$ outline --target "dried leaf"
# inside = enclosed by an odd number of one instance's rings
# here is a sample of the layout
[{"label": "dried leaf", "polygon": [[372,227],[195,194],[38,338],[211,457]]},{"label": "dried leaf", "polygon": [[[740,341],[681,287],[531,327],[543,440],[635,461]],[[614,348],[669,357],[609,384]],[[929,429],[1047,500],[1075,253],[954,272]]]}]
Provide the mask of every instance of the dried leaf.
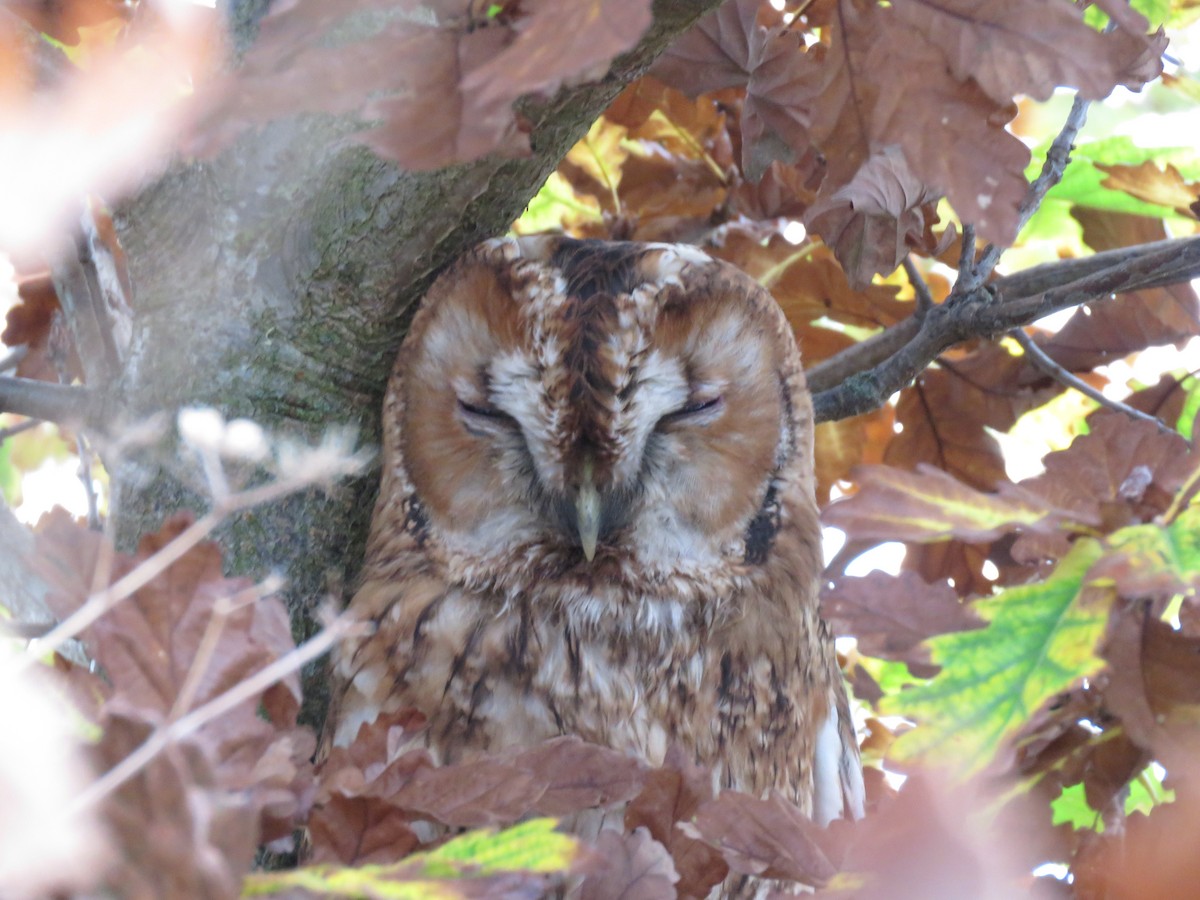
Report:
[{"label": "dried leaf", "polygon": [[1126,44],[1114,41],[1084,24],[1082,10],[1065,0],[1018,0],[1000,5],[983,0],[947,0],[936,5],[907,0],[894,4],[900,18],[920,31],[931,42],[942,49],[946,62],[957,81],[975,80],[997,104],[1006,104],[1017,94],[1025,94],[1046,101],[1057,87],[1065,85],[1076,88],[1084,99],[1101,99],[1116,86],[1131,62]]},{"label": "dried leaf", "polygon": [[1200,711],[1200,640],[1179,633],[1166,624],[1147,615],[1144,604],[1135,604],[1117,611],[1103,652],[1109,668],[1104,692],[1105,703],[1121,720],[1122,726],[1132,741],[1172,768],[1193,763],[1191,755],[1194,724]]},{"label": "dried leaf", "polygon": [[816,491],[819,505],[823,507],[829,502],[831,488],[838,482],[848,478],[853,470],[860,464],[878,462],[887,441],[891,439],[894,414],[892,407],[886,405],[872,412],[849,418],[818,423],[814,431],[814,454],[817,483]]},{"label": "dried leaf", "polygon": [[[243,602],[215,625],[217,639],[200,651],[219,602],[227,602],[249,587],[248,580],[223,578],[220,553],[215,543],[198,544],[140,590],[95,622],[82,636],[89,654],[102,665],[116,690],[114,699],[143,712],[166,715],[174,706],[189,678],[194,680],[191,708],[217,696],[276,659],[293,646],[287,612],[276,597]],[[113,582],[143,564],[190,525],[190,515],[169,518],[159,533],[142,537],[136,557],[116,555],[111,566]],[[85,600],[84,586],[90,586],[97,545],[76,562],[84,564],[71,592],[57,592],[47,598],[52,610],[62,618],[72,613]],[[95,543],[82,536],[66,538],[64,523],[59,519],[39,535],[39,554],[58,555],[75,540]],[[292,691],[293,716],[299,705],[299,678],[293,674],[285,682]],[[49,546],[58,540],[60,549]]]},{"label": "dried leaf", "polygon": [[1150,160],[1137,165],[1105,165],[1097,162],[1096,167],[1107,176],[1102,183],[1104,187],[1114,190],[1119,190],[1146,202],[1174,209],[1183,215],[1191,216],[1191,207],[1200,197],[1200,184],[1187,182],[1175,167],[1167,162],[1165,169]]},{"label": "dried leaf", "polygon": [[1005,822],[993,814],[998,801],[974,785],[957,785],[932,775],[913,775],[907,780],[896,799],[849,831],[839,842],[847,845],[841,875],[820,897],[852,897],[856,900],[928,900],[932,898],[966,897],[995,900],[1027,896],[1030,865],[1025,864],[1022,851],[1029,838],[1030,824]]},{"label": "dried leaf", "polygon": [[410,826],[411,816],[392,804],[374,797],[350,797],[335,795],[315,809],[308,822],[310,849],[309,863],[335,863],[348,866],[392,862],[414,851],[421,844]]},{"label": "dried leaf", "polygon": [[499,103],[507,105],[525,94],[548,94],[569,81],[599,80],[606,72],[613,58],[634,46],[651,23],[650,0],[587,0],[575,3],[562,3],[555,0],[533,0],[520,5],[525,15],[514,22],[515,37],[505,49],[466,75],[462,82],[462,93],[487,108]]},{"label": "dried leaf", "polygon": [[[114,877],[134,895],[143,889],[160,896],[233,896],[259,842],[287,836],[307,811],[312,779],[310,759],[316,743],[310,731],[295,727],[300,698],[295,676],[286,689],[272,693],[270,721],[256,715],[261,697],[253,697],[166,750],[105,803],[104,809],[122,838],[126,859],[162,855],[164,869],[177,868],[180,882],[154,882],[155,876],[129,867]],[[105,732],[99,755],[110,767],[165,719],[222,695],[293,648],[286,610],[277,598],[251,599],[222,614],[216,607],[248,584],[244,579],[224,579],[217,545],[201,542],[86,629],[82,642],[101,667],[111,690],[97,716]],[[99,535],[79,527],[61,512],[46,518],[38,535],[39,564],[51,587],[46,600],[59,617],[71,614],[91,593],[99,559],[109,559],[108,575],[113,582],[142,566],[156,566],[156,556],[188,527],[191,518],[183,514],[167,521],[160,532],[142,537],[137,557],[113,554]],[[216,851],[228,864],[228,872],[205,861]],[[154,850],[139,850],[138,839],[152,841]],[[147,792],[161,792],[153,804],[142,797]]]},{"label": "dried leaf", "polygon": [[629,800],[641,790],[645,779],[644,765],[633,756],[605,747],[586,743],[574,736],[565,736],[547,741],[511,756],[512,765],[529,774],[542,789],[533,802],[532,809],[541,815],[562,816],[590,808],[607,806]]},{"label": "dried leaf", "polygon": [[862,577],[842,577],[823,590],[821,601],[822,615],[836,633],[853,635],[857,640],[859,652],[869,656],[904,662],[920,677],[930,677],[937,669],[930,664],[929,648],[921,642],[935,635],[978,628],[985,624],[968,606],[960,602],[955,592],[944,582],[929,584],[913,573],[905,572],[895,576],[876,571]]},{"label": "dried leaf", "polygon": [[712,799],[713,790],[711,773],[689,762],[681,748],[674,746],[668,750],[664,766],[649,773],[643,791],[626,807],[625,824],[629,830],[644,829],[667,850],[679,875],[677,890],[680,896],[703,898],[724,879],[729,870],[720,852],[709,844],[687,835],[677,824],[690,821],[699,807]]},{"label": "dried leaf", "polygon": [[478,760],[440,768],[423,767],[416,770],[410,780],[385,799],[397,807],[419,813],[453,827],[481,827],[514,822],[532,810],[543,789],[535,776],[515,766],[487,759]]},{"label": "dried leaf", "polygon": [[[1163,433],[1150,423],[1133,421],[1117,413],[1102,411],[1089,418],[1090,432],[1075,439],[1067,449],[1049,454],[1043,459],[1045,474],[1021,482],[1021,488],[1042,497],[1054,507],[1074,511],[1086,520],[1098,520],[1105,531],[1148,520],[1162,513],[1192,464],[1186,441],[1176,435]],[[1022,535],[1013,546],[1012,553],[1016,559],[1055,558],[1064,548]],[[1149,474],[1150,479],[1134,496],[1122,490],[1136,470]]]},{"label": "dried leaf", "polygon": [[767,28],[757,23],[761,5],[755,0],[734,0],[706,17],[662,55],[651,73],[668,84],[693,96],[732,87],[747,87],[742,114],[743,153],[742,170],[755,182],[773,161],[793,162],[803,155],[808,145],[808,100],[820,89],[820,67],[805,54],[800,36],[779,26]]},{"label": "dried leaf", "polygon": [[[1083,371],[1149,346],[1178,343],[1200,333],[1200,304],[1191,284],[1183,283],[1163,288],[1125,293],[1101,302],[1088,304],[1074,312],[1067,322],[1043,347],[1059,364],[1073,371]],[[1082,225],[1085,242],[1097,251],[1125,247],[1164,239],[1168,236],[1161,221],[1140,216],[1077,208],[1071,213]]]},{"label": "dried leaf", "polygon": [[670,855],[663,845],[653,839],[645,828],[636,828],[631,834],[623,835],[609,831],[602,832],[592,844],[600,854],[602,868],[587,875],[580,886],[580,900],[673,900],[677,895],[674,885],[679,879]]},{"label": "dried leaf", "polygon": [[1196,789],[1195,751],[1193,747],[1192,758],[1178,767],[1180,788],[1175,802],[1156,806],[1150,814],[1135,813],[1126,820],[1124,833],[1113,836],[1105,835],[1095,842],[1088,865],[1073,865],[1077,895],[1110,898],[1114,900],[1172,900],[1189,895],[1200,878],[1200,856],[1195,850],[1193,824],[1200,813],[1200,793]]},{"label": "dried leaf", "polygon": [[[111,838],[120,848],[119,865],[106,874],[107,888],[120,896],[237,898],[240,894],[241,879],[250,868],[257,845],[257,811],[252,799],[220,789],[206,753],[194,743],[183,742],[158,755],[147,767],[105,800],[102,809]],[[141,719],[109,714],[96,754],[105,769],[124,759],[147,738],[153,726]]]},{"label": "dried leaf", "polygon": [[1013,735],[1051,698],[1099,670],[1103,662],[1094,654],[1106,627],[1113,592],[1090,586],[1087,572],[1103,553],[1099,542],[1085,538],[1075,542],[1071,552],[1044,581],[1009,589],[975,602],[972,609],[989,622],[987,628],[933,637],[929,642],[933,662],[944,668],[932,681],[883,699],[879,711],[916,719],[919,725],[892,744],[891,756],[898,762],[921,762],[969,776],[988,767],[1007,768]]},{"label": "dried leaf", "polygon": [[941,470],[922,463],[914,473],[886,466],[865,466],[855,470],[853,477],[860,487],[856,493],[829,506],[823,514],[824,523],[843,529],[849,540],[898,540],[912,542],[940,541],[952,537],[968,541],[991,541],[1012,530],[1053,531],[1074,524],[1096,524],[1094,520],[1051,506],[1040,496],[1005,482],[1001,483],[999,493],[986,494],[969,487]]},{"label": "dried leaf", "polygon": [[765,800],[730,791],[723,791],[719,797],[702,805],[690,823],[681,826],[689,836],[706,840],[721,851],[732,872],[767,878],[782,878],[810,885],[822,885],[834,875],[835,869],[821,848],[818,838],[822,830],[774,790]]},{"label": "dried leaf", "polygon": [[[851,180],[877,149],[897,145],[914,176],[931,190],[945,193],[963,220],[970,221],[987,237],[1007,244],[1015,236],[1016,212],[1026,187],[1023,171],[1030,156],[1025,146],[1002,128],[1012,113],[991,99],[975,83],[956,80],[946,66],[936,41],[901,21],[895,8],[841,4],[824,70],[824,80],[813,99],[811,137],[830,161],[828,196]],[[884,70],[891,75],[884,80],[873,75]]]},{"label": "dried leaf", "polygon": [[760,5],[754,0],[737,0],[723,5],[702,19],[665,51],[651,70],[651,74],[665,83],[694,96],[727,88],[744,86],[748,81],[754,55],[763,38],[756,20]]},{"label": "dried leaf", "polygon": [[965,483],[982,490],[991,490],[1007,476],[998,445],[985,429],[1007,432],[1021,414],[1037,407],[1061,391],[1061,386],[1041,387],[1020,382],[1026,362],[994,344],[986,344],[961,357],[949,352],[939,360],[940,368],[925,370],[912,387],[901,392],[895,415],[902,428],[886,448],[883,463],[912,470],[921,462],[932,464]]},{"label": "dried leaf", "polygon": [[937,195],[915,177],[899,147],[893,144],[873,153],[846,184],[842,185],[809,208],[804,220],[811,230],[821,235],[826,245],[832,248],[845,271],[851,287],[857,290],[866,289],[875,274],[890,274],[903,261],[911,246],[921,244],[927,226],[925,205],[937,199]]},{"label": "dried leaf", "polygon": [[823,318],[861,327],[887,326],[906,318],[912,311],[912,303],[897,299],[897,289],[893,286],[871,285],[859,290],[852,287],[829,249],[811,244],[793,245],[777,233],[764,241],[742,229],[732,228],[726,231],[720,245],[711,249],[713,255],[732,263],[768,288],[779,303],[794,329]]}]

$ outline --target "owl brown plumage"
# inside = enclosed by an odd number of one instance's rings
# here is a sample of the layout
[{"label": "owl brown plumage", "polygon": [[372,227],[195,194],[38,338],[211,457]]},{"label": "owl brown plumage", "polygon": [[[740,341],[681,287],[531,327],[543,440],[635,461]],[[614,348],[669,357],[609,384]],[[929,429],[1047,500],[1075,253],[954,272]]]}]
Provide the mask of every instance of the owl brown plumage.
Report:
[{"label": "owl brown plumage", "polygon": [[373,636],[344,649],[336,668],[343,685],[335,707],[336,743],[346,743],[381,712],[416,706],[429,717],[427,741],[442,762],[569,733],[658,763],[676,742],[713,770],[718,785],[757,794],[776,788],[820,821],[862,812],[863,790],[857,749],[831,637],[819,617],[820,532],[813,492],[813,425],[810,399],[791,329],[770,295],[745,275],[691,247],[532,238],[486,242],[440,278],[428,294],[400,353],[385,401],[383,472],[362,582],[350,608],[379,626]]}]

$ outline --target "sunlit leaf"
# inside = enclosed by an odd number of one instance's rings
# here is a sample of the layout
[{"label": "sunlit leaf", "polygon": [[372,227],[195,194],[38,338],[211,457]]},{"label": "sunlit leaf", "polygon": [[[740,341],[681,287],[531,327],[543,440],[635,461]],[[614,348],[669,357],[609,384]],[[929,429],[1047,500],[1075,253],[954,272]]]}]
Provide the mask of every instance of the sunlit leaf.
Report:
[{"label": "sunlit leaf", "polygon": [[856,494],[829,507],[823,516],[826,523],[842,529],[850,538],[922,542],[946,540],[952,537],[969,541],[993,540],[1003,533],[1017,528],[1051,530],[1070,520],[1071,514],[1054,508],[1042,499],[1007,484],[1003,493],[991,494],[976,490],[938,469],[923,464],[913,473],[886,466],[862,467],[855,475],[860,487]]},{"label": "sunlit leaf", "polygon": [[[312,866],[291,871],[251,875],[244,883],[243,896],[269,896],[302,888],[332,897],[426,898],[498,895],[505,888],[513,888],[524,880],[535,885],[542,879],[533,877],[567,873],[580,858],[581,846],[577,839],[555,830],[557,821],[539,817],[501,831],[470,831],[432,851],[410,855],[399,863],[348,868],[336,866]],[[455,879],[465,880],[457,887]]]},{"label": "sunlit leaf", "polygon": [[1200,379],[1189,376],[1183,382],[1186,392],[1184,404],[1175,424],[1176,431],[1187,439],[1191,439],[1195,424],[1197,414],[1200,410]]},{"label": "sunlit leaf", "polygon": [[551,173],[544,185],[530,202],[522,216],[513,224],[512,229],[518,236],[559,230],[571,233],[582,223],[598,223],[602,221],[601,208],[595,197],[578,192],[558,171]]},{"label": "sunlit leaf", "polygon": [[[1047,194],[1047,204],[1062,202],[1103,210],[1130,213],[1158,218],[1178,216],[1172,207],[1148,202],[1104,185],[1109,176],[1100,166],[1119,166],[1134,167],[1149,163],[1161,166],[1172,165],[1184,179],[1193,180],[1200,176],[1200,156],[1190,147],[1166,148],[1141,148],[1129,137],[1119,136],[1079,144],[1072,152],[1071,161],[1061,181]],[[1046,146],[1038,149],[1027,172],[1035,176],[1043,164]]]},{"label": "sunlit leaf", "polygon": [[1096,566],[1092,574],[1098,578],[1110,579],[1121,595],[1126,597],[1167,596],[1179,592],[1196,589],[1200,584],[1200,507],[1194,506],[1185,510],[1166,527],[1156,524],[1131,526],[1117,531],[1108,540],[1108,550],[1103,561]]},{"label": "sunlit leaf", "polygon": [[1103,823],[1101,815],[1089,806],[1086,799],[1084,786],[1082,782],[1063,788],[1062,794],[1050,804],[1053,814],[1052,825],[1069,824],[1074,830],[1091,829],[1099,833],[1103,832]]},{"label": "sunlit leaf", "polygon": [[1084,577],[1103,552],[1100,542],[1085,538],[1078,541],[1046,581],[1008,589],[974,604],[975,611],[990,624],[984,629],[939,636],[929,641],[933,662],[942,666],[942,672],[928,683],[883,699],[880,711],[916,719],[918,726],[895,741],[891,755],[897,762],[922,762],[968,775],[982,770],[1002,756],[1001,749],[1033,713],[1052,697],[1104,666],[1094,650],[1104,634],[1112,593],[1089,588]]}]

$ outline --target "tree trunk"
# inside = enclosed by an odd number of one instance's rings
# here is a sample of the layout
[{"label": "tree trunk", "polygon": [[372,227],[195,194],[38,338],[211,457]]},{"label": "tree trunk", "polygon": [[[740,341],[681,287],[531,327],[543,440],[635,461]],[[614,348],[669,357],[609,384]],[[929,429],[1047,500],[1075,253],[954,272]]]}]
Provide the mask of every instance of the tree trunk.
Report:
[{"label": "tree trunk", "polygon": [[[412,308],[439,270],[478,240],[504,232],[573,143],[624,85],[639,75],[672,38],[718,1],[660,0],[654,4],[654,25],[635,50],[618,59],[603,81],[562,91],[549,101],[527,102],[523,111],[533,124],[529,159],[490,159],[429,173],[403,172],[346,139],[358,125],[352,119],[312,115],[279,121],[243,137],[211,161],[174,164],[119,212],[118,226],[134,285],[135,336],[117,397],[130,422],[191,405],[213,406],[229,417],[249,417],[274,435],[312,440],[332,426],[354,426],[367,446],[378,443],[381,394]],[[297,639],[315,630],[312,612],[320,600],[351,588],[360,561],[378,476],[376,469],[326,495],[313,491],[235,516],[219,533],[229,572],[259,577],[273,570],[285,574]],[[166,442],[113,463],[114,513],[122,543],[158,526],[165,515],[180,508],[203,509],[207,499]],[[319,723],[324,708],[319,679],[307,673],[308,720]]]}]

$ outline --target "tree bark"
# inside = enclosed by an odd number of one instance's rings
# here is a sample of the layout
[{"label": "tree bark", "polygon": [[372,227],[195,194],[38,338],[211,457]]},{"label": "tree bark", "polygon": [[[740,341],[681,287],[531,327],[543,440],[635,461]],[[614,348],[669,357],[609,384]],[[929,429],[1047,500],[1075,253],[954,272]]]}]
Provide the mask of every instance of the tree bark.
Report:
[{"label": "tree bark", "polygon": [[[717,0],[657,0],[652,27],[637,48],[617,60],[603,81],[561,91],[551,100],[526,103],[523,113],[533,122],[530,158],[490,159],[429,173],[406,173],[346,139],[358,126],[352,119],[313,115],[281,120],[242,138],[212,161],[175,163],[119,211],[117,220],[134,287],[135,333],[125,372],[113,390],[128,423],[195,404],[216,407],[228,417],[249,417],[275,435],[313,439],[332,426],[353,425],[366,445],[378,443],[380,405],[389,370],[414,304],[443,267],[479,240],[504,232],[566,152],[623,86],[639,75],[675,35],[717,4]],[[285,573],[297,639],[314,632],[313,609],[323,598],[351,589],[359,564],[378,478],[374,470],[327,495],[314,491],[234,517],[219,533],[229,573],[261,576],[272,570]],[[204,508],[206,499],[169,440],[112,462],[117,533],[125,545],[179,508]],[[306,678],[309,721],[319,722],[324,706],[318,677]]]}]

